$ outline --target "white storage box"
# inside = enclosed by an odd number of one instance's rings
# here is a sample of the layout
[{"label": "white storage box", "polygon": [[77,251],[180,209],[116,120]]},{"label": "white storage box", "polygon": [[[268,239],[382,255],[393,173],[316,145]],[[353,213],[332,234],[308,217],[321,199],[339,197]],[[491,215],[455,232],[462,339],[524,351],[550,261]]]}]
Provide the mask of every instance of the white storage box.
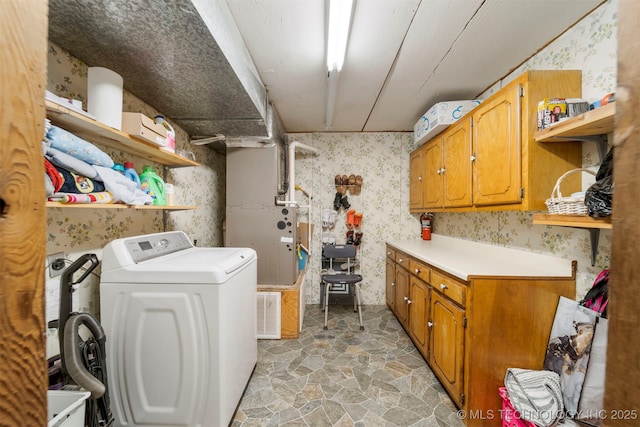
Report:
[{"label": "white storage box", "polygon": [[48,422],[47,427],[84,427],[85,423],[85,403],[91,393],[87,391],[47,390],[48,406]]},{"label": "white storage box", "polygon": [[450,101],[437,103],[428,110],[418,121],[414,127],[414,143],[420,145],[439,134],[451,124],[455,122],[481,103],[481,100],[463,100],[461,101]]}]

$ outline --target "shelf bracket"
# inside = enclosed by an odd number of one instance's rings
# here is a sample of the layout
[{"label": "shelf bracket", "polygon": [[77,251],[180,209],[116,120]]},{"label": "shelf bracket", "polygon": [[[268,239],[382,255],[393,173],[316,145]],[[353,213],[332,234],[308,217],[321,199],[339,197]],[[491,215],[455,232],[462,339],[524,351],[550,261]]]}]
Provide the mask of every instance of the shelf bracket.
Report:
[{"label": "shelf bracket", "polygon": [[[591,255],[591,266],[595,266],[595,262],[599,251],[598,250],[599,241],[600,233],[600,228],[590,228],[585,230],[589,232],[590,243]],[[585,229],[584,227],[570,227],[577,229]]]},{"label": "shelf bracket", "polygon": [[600,161],[598,162],[601,164],[607,153],[608,143],[608,134],[603,134],[601,135],[596,135],[576,136],[564,137],[560,136],[556,138],[572,141],[593,142],[596,144]]},{"label": "shelf bracket", "polygon": [[591,252],[591,267],[595,266],[595,262],[598,252],[598,245],[599,243],[600,229],[595,228],[597,229],[588,229],[590,238]]}]

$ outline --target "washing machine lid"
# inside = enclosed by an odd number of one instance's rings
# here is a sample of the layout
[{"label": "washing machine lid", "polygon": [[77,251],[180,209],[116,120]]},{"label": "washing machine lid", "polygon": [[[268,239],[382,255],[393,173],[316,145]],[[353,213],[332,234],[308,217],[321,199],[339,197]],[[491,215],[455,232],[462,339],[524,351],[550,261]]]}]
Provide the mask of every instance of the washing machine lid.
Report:
[{"label": "washing machine lid", "polygon": [[257,253],[251,248],[207,248],[193,247],[183,232],[168,232],[115,240],[107,245],[103,251],[101,282],[120,283],[193,284],[201,283],[218,284],[224,283],[248,265],[257,260]]}]

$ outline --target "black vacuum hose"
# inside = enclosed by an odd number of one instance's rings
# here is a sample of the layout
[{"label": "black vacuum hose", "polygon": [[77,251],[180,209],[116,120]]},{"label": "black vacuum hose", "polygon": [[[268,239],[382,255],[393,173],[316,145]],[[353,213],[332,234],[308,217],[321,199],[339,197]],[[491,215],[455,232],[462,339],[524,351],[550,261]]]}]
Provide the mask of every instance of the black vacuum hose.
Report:
[{"label": "black vacuum hose", "polygon": [[90,391],[94,399],[102,397],[106,390],[106,386],[86,369],[85,365],[80,353],[80,345],[79,328],[81,324],[85,325],[93,335],[100,348],[101,354],[105,355],[105,334],[99,322],[93,317],[86,313],[81,313],[70,316],[65,325],[64,353],[66,360],[66,368],[69,375],[75,383],[88,391]]},{"label": "black vacuum hose", "polygon": [[[81,256],[62,272],[60,283],[58,329],[59,349],[61,360],[61,370],[63,379],[63,383],[68,384],[68,377],[64,347],[66,323],[72,314],[72,295],[74,291],[73,286],[83,281],[99,264],[98,258],[95,254],[89,253]],[[74,280],[74,274],[82,268],[86,268],[80,277]]]}]

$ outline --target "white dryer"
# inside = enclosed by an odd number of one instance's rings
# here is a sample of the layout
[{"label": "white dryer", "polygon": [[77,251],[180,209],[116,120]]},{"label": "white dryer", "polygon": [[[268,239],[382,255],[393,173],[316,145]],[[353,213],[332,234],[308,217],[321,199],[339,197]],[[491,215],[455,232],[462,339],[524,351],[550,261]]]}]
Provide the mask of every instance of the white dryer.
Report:
[{"label": "white dryer", "polygon": [[256,303],[257,293],[257,257],[254,250],[247,248],[195,248],[183,232],[175,231],[114,240],[104,247],[100,291],[101,322],[106,335],[108,385],[115,424],[121,426],[225,426],[229,424],[257,361]]}]

